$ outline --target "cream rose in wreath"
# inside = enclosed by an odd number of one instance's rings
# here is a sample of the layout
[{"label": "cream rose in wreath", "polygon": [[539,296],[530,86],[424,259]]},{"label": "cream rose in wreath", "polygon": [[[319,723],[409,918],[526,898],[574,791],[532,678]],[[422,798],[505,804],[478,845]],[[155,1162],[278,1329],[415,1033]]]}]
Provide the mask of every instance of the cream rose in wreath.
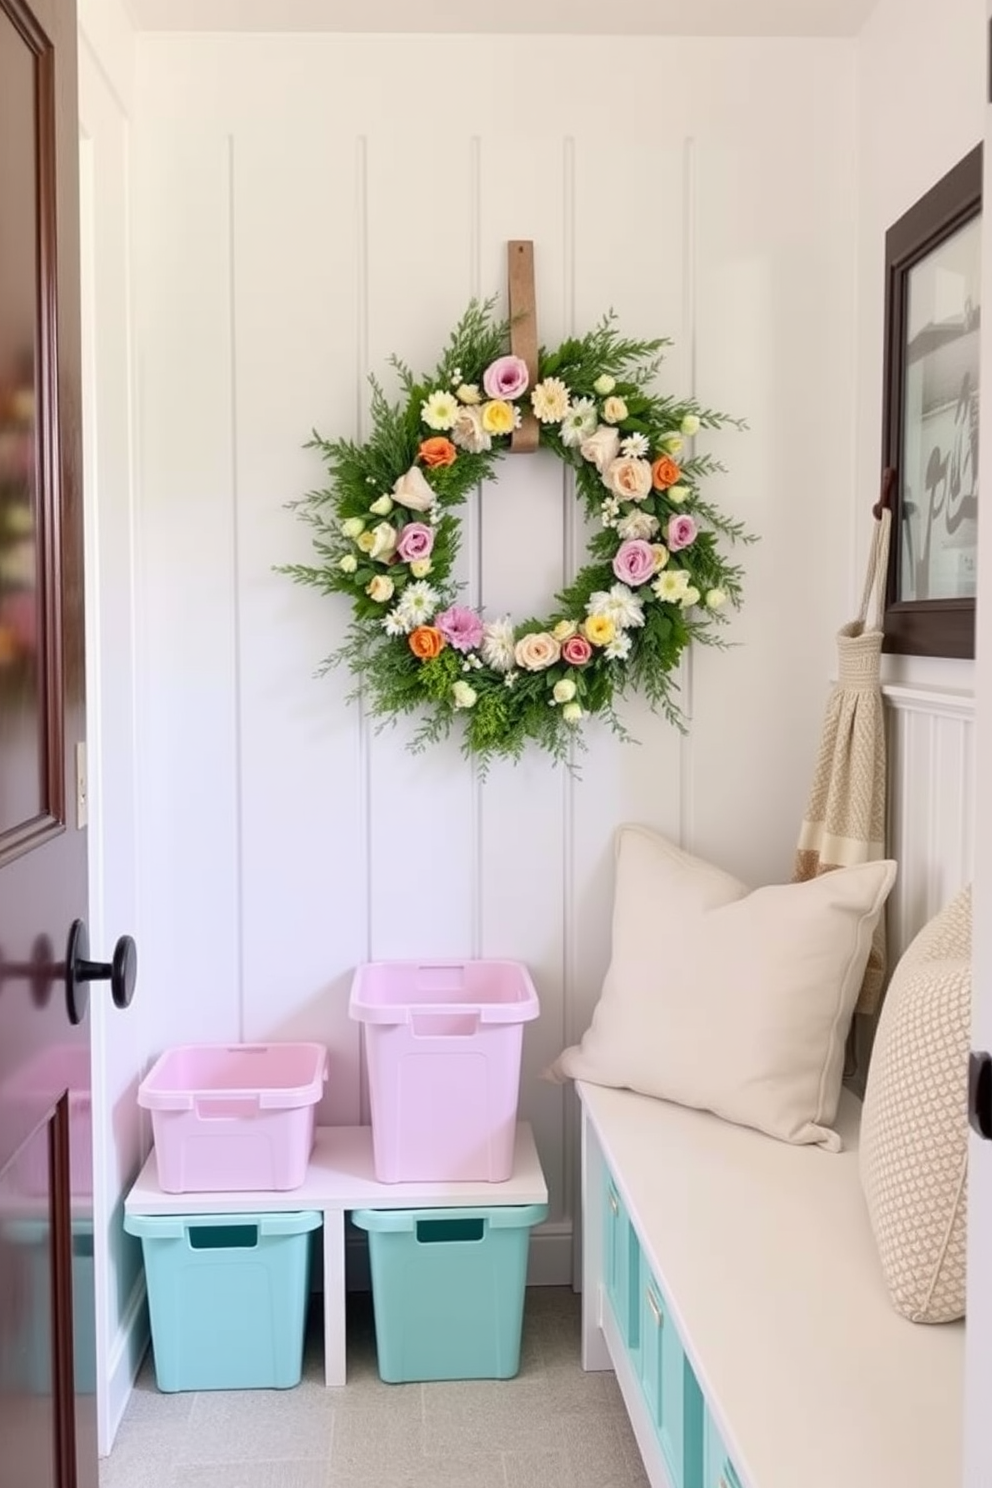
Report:
[{"label": "cream rose in wreath", "polygon": [[[370,435],[365,442],[312,438],[328,469],[328,485],[292,504],[313,529],[317,562],[282,569],[299,582],[348,596],[354,612],[346,643],[326,664],[344,659],[358,680],[358,691],[374,715],[422,714],[412,747],[424,748],[460,726],[465,750],[485,765],[495,756],[519,757],[530,742],[567,761],[587,719],[601,718],[623,735],[614,702],[626,694],[639,693],[681,728],[673,675],[690,641],[721,645],[726,606],[740,605],[742,570],[725,556],[727,543],[754,541],[741,524],[724,516],[701,493],[706,477],[722,468],[713,457],[687,445],[698,433],[741,421],[653,390],[665,341],[625,340],[609,315],[591,333],[539,354],[538,376],[532,385],[525,362],[506,351],[509,327],[495,318],[492,301],[470,304],[432,376],[419,378],[394,358],[404,398],[393,405],[373,378]],[[489,618],[460,600],[453,574],[460,532],[458,512],[469,492],[491,477],[525,411],[538,420],[541,446],[573,470],[576,495],[593,524],[587,563],[539,619]]]}]

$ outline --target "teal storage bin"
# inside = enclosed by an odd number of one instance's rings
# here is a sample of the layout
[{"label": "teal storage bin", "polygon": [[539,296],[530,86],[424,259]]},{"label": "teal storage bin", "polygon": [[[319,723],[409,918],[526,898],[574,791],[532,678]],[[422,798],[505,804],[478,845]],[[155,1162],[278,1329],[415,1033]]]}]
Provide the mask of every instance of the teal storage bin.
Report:
[{"label": "teal storage bin", "polygon": [[124,1229],[142,1239],[157,1384],[163,1392],[293,1387],[300,1382],[309,1281],[310,1235],[323,1221],[319,1212],[230,1214],[217,1216],[126,1216]]},{"label": "teal storage bin", "polygon": [[518,1372],[530,1229],[547,1217],[547,1204],[521,1206],[403,1211],[354,1211],[352,1222],[368,1232],[379,1376],[389,1383],[417,1381],[512,1377]]}]

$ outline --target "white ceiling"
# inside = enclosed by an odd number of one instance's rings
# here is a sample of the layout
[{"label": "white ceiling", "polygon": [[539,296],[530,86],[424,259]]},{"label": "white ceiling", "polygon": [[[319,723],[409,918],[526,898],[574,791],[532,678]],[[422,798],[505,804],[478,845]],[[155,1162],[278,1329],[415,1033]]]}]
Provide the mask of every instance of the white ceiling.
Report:
[{"label": "white ceiling", "polygon": [[350,33],[452,33],[758,36],[841,36],[857,34],[877,0],[503,0],[497,5],[461,0],[126,0],[138,29],[182,31],[320,31]]}]

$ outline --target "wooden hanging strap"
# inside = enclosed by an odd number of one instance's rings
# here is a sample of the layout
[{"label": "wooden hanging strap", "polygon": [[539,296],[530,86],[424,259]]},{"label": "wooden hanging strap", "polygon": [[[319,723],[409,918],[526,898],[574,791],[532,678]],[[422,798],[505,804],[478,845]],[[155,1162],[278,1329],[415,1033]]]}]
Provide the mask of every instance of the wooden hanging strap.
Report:
[{"label": "wooden hanging strap", "polygon": [[[538,370],[538,347],[533,242],[529,240],[510,240],[507,247],[508,263],[508,293],[510,328],[510,352],[527,363],[531,388],[536,383]],[[529,396],[517,403],[522,415],[521,426],[512,432],[510,446],[510,453],[529,453],[537,449],[539,440],[539,424],[530,409]]]}]

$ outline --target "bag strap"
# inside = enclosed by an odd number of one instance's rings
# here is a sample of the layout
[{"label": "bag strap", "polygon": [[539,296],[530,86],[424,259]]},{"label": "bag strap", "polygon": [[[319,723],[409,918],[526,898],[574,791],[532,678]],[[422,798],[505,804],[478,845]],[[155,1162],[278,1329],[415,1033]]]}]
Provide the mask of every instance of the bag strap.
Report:
[{"label": "bag strap", "polygon": [[875,595],[874,629],[883,631],[890,544],[891,511],[886,507],[880,509],[875,523],[868,560],[866,578],[857,621],[863,625],[866,621],[873,590]]}]

